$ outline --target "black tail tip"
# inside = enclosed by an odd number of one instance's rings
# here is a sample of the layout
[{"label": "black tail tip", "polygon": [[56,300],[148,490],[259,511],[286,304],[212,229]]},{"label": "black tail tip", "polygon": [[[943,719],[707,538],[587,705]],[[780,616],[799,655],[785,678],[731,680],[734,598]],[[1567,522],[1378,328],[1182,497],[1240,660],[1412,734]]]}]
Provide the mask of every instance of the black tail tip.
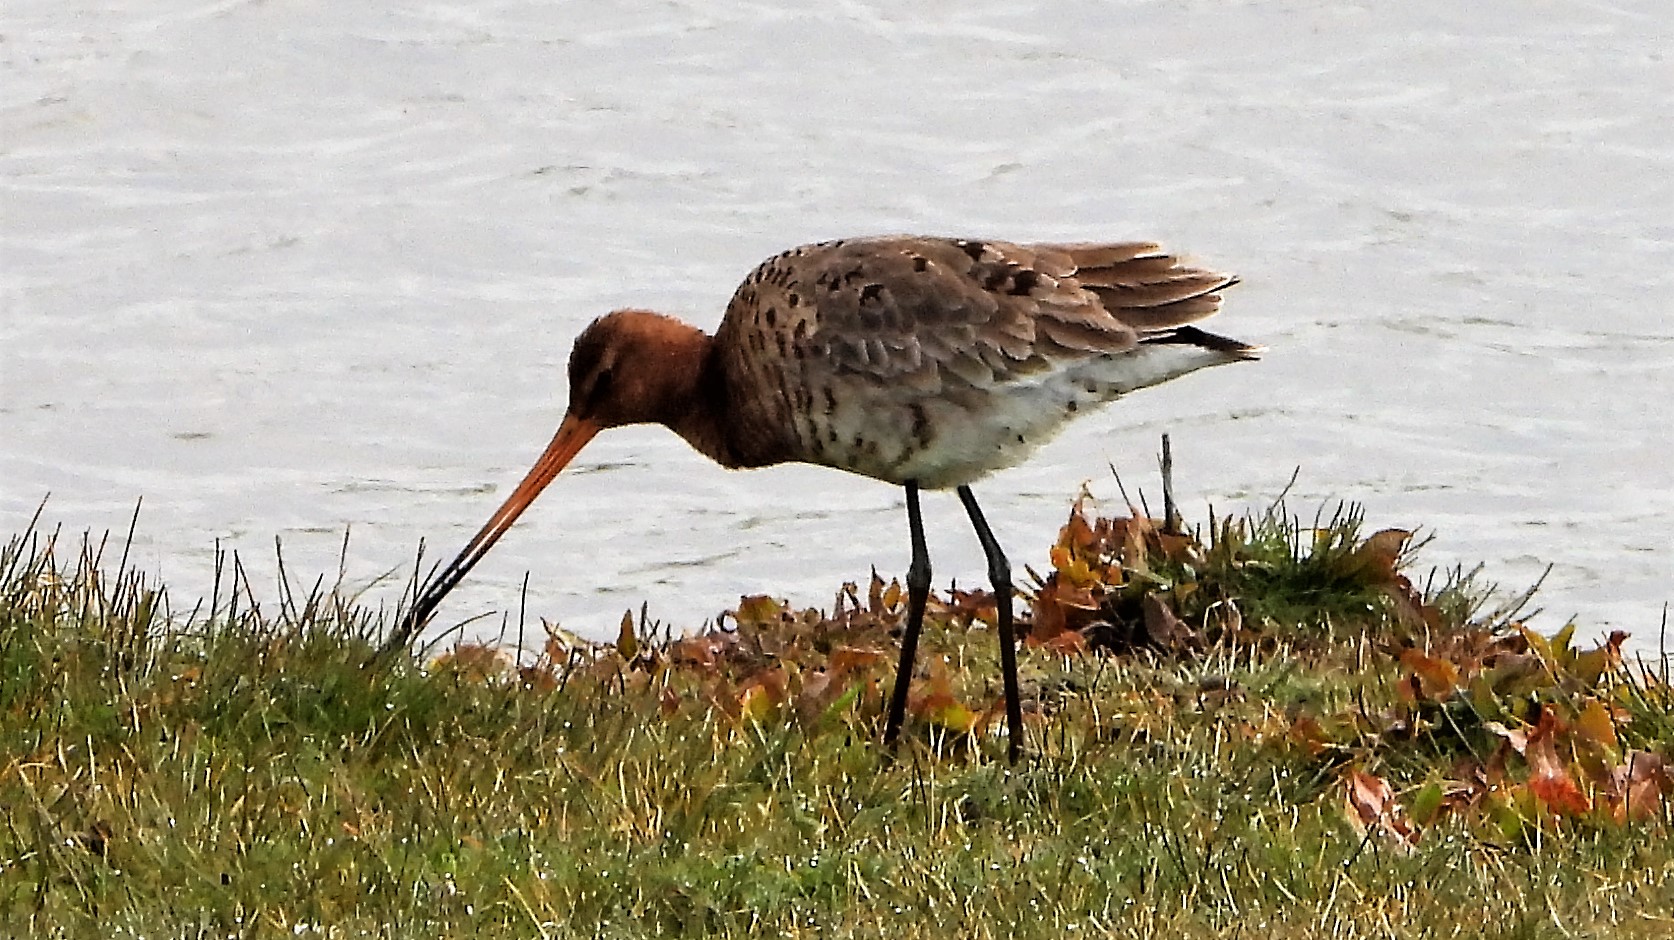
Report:
[{"label": "black tail tip", "polygon": [[1240,359],[1258,360],[1267,348],[1263,346],[1250,344],[1206,331],[1193,326],[1182,326],[1171,329],[1163,334],[1147,337],[1143,341],[1147,343],[1191,345],[1228,355]]}]

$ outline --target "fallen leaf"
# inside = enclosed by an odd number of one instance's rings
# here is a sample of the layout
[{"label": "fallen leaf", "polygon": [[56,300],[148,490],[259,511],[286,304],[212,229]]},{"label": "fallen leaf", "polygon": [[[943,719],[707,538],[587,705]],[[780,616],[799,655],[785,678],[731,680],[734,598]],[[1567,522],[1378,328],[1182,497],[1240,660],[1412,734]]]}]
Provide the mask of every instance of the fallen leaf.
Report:
[{"label": "fallen leaf", "polygon": [[977,727],[979,717],[977,713],[959,701],[953,693],[950,676],[945,661],[937,659],[931,662],[929,674],[920,693],[911,703],[913,713],[942,728],[960,733],[970,733]]},{"label": "fallen leaf", "polygon": [[1432,701],[1442,700],[1451,694],[1458,687],[1460,678],[1458,669],[1452,662],[1430,656],[1414,647],[1403,651],[1400,657],[1401,664],[1412,671],[1419,681],[1419,691],[1422,697]]},{"label": "fallen leaf", "polygon": [[1525,752],[1528,744],[1528,734],[1520,730],[1508,728],[1500,722],[1489,721],[1484,723],[1483,727],[1490,732],[1503,738],[1520,754]]},{"label": "fallen leaf", "polygon": [[775,717],[779,706],[785,700],[785,674],[782,669],[770,669],[758,674],[746,682],[738,696],[738,713],[741,720],[756,723],[764,723]]},{"label": "fallen leaf", "polygon": [[1659,755],[1644,751],[1632,751],[1625,762],[1613,772],[1607,801],[1613,818],[1618,824],[1651,818],[1661,812],[1664,798],[1674,786],[1666,763]]},{"label": "fallen leaf", "polygon": [[457,646],[451,651],[440,656],[434,661],[434,667],[439,670],[450,672],[463,681],[475,683],[484,683],[506,676],[510,670],[512,662],[509,656],[501,650],[479,643],[465,643]]},{"label": "fallen leaf", "polygon": [[779,623],[782,614],[786,612],[787,606],[784,602],[765,595],[742,596],[733,618],[741,625],[763,626]]},{"label": "fallen leaf", "polygon": [[1581,739],[1602,747],[1614,754],[1618,744],[1615,723],[1608,707],[1596,699],[1589,699],[1574,723],[1574,730]]},{"label": "fallen leaf", "polygon": [[534,665],[520,667],[517,671],[519,683],[521,687],[538,695],[544,695],[556,690],[558,683],[557,677],[546,660]]},{"label": "fallen leaf", "polygon": [[1077,631],[1064,630],[1060,632],[1051,638],[1039,644],[1040,648],[1050,653],[1062,656],[1075,656],[1087,652],[1088,644],[1084,635]]},{"label": "fallen leaf", "polygon": [[713,632],[699,636],[683,637],[672,644],[669,651],[671,659],[676,663],[693,666],[704,669],[711,669],[719,663],[725,651],[735,640],[735,635],[723,633]]},{"label": "fallen leaf", "polygon": [[1563,726],[1554,709],[1545,707],[1534,731],[1530,733],[1523,753],[1532,773],[1527,786],[1549,809],[1561,815],[1580,816],[1591,811],[1591,802],[1575,781],[1567,763],[1558,754],[1555,741]]},{"label": "fallen leaf", "polygon": [[1358,578],[1371,585],[1392,585],[1398,575],[1397,564],[1401,553],[1412,536],[1411,531],[1391,528],[1374,533],[1340,561],[1339,571],[1343,576]]},{"label": "fallen leaf", "polygon": [[1358,769],[1352,769],[1347,778],[1346,804],[1349,811],[1349,821],[1362,836],[1372,827],[1391,839],[1402,851],[1410,851],[1420,837],[1420,833],[1406,817],[1389,784],[1377,776]]},{"label": "fallen leaf", "polygon": [[878,649],[847,646],[838,646],[829,654],[828,661],[831,668],[839,672],[852,672],[871,668],[885,660],[885,652]]},{"label": "fallen leaf", "polygon": [[1595,649],[1575,654],[1568,668],[1571,675],[1586,688],[1594,688],[1605,674],[1619,668],[1622,661],[1621,646],[1629,635],[1623,631],[1613,631],[1606,642]]},{"label": "fallen leaf", "polygon": [[1190,649],[1200,649],[1203,645],[1200,637],[1156,594],[1146,594],[1143,600],[1142,607],[1146,632],[1150,640],[1158,646],[1169,650]]}]

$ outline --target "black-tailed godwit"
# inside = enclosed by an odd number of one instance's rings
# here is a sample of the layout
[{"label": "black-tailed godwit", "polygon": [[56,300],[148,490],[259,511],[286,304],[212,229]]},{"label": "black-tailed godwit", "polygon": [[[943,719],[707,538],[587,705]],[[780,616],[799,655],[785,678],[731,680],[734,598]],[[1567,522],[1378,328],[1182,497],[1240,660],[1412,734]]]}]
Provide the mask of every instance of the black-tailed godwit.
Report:
[{"label": "black-tailed godwit", "polygon": [[763,262],[740,284],[714,337],[679,320],[644,310],[619,310],[594,321],[578,336],[569,359],[569,407],[555,436],[528,474],[464,548],[420,593],[397,635],[410,640],[445,597],[587,442],[602,429],[640,423],[662,423],[725,468],[753,468],[794,461],[833,467],[904,486],[911,544],[908,614],[884,734],[888,746],[899,736],[931,577],[919,505],[919,489],[956,489],[984,550],[997,605],[1010,760],[1016,761],[1023,739],[1013,634],[1010,567],[968,484],[1023,459],[1073,418],[1124,394],[1209,366],[1255,358],[1261,349],[1189,326],[1214,313],[1234,277],[1184,265],[1154,244],[1029,244],[927,237],[884,237],[833,241],[791,249]]}]

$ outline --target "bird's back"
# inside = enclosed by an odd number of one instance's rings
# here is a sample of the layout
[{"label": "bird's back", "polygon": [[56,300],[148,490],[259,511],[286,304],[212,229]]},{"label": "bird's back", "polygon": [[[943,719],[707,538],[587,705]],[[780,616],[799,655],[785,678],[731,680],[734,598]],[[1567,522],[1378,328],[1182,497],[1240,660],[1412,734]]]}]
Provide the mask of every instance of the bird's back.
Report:
[{"label": "bird's back", "polygon": [[827,465],[898,483],[914,480],[927,488],[957,486],[1019,461],[1074,416],[1123,394],[1206,366],[1255,357],[1260,349],[1189,326],[1215,312],[1233,277],[1187,266],[1150,243],[1020,245],[1001,242],[919,237],[888,237],[836,241],[800,247],[765,260],[739,286],[716,337],[736,441],[746,463],[797,460]]}]

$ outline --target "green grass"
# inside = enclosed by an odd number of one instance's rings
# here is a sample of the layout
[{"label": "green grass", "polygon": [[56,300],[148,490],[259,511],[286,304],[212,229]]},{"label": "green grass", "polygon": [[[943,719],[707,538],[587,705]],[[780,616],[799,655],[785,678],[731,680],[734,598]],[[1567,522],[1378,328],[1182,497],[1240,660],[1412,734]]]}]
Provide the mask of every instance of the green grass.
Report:
[{"label": "green grass", "polygon": [[[876,744],[902,598],[880,581],[821,614],[758,598],[742,604],[720,639],[680,642],[642,619],[617,647],[570,648],[556,638],[525,668],[473,646],[435,660],[374,658],[382,619],[326,593],[256,610],[245,587],[192,616],[169,616],[166,595],[132,570],[107,574],[87,546],[71,557],[39,534],[15,539],[0,562],[0,933],[21,936],[584,937],[719,936],[1006,937],[1662,937],[1674,935],[1674,867],[1666,771],[1647,774],[1630,794],[1609,775],[1672,754],[1674,711],[1665,677],[1528,633],[1463,577],[1417,591],[1393,570],[1407,543],[1362,536],[1354,510],[1302,526],[1279,509],[1180,540],[1135,523],[1076,545],[1072,525],[1035,593],[1035,637],[1021,652],[1030,737],[1026,761],[1011,769],[992,725],[998,666],[982,594],[942,598],[920,658],[933,669],[894,759]],[[1346,800],[1353,772],[1387,782],[1411,833],[1356,822]],[[1164,643],[1146,635],[1144,597],[1157,597],[1189,632]],[[1587,806],[1569,807],[1536,780],[1542,766],[1578,787]],[[1075,585],[1078,606],[1054,606]]]}]

